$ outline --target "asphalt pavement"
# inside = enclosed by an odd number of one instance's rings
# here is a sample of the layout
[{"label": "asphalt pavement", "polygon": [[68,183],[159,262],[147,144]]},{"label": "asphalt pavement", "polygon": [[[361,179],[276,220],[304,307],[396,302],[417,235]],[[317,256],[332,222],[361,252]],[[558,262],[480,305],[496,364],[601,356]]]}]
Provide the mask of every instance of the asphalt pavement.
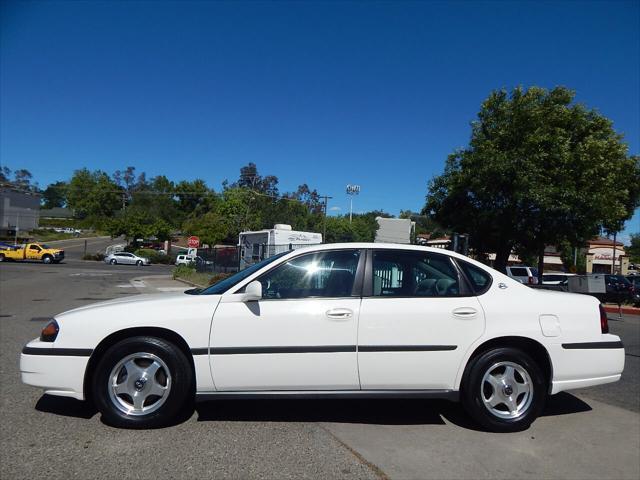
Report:
[{"label": "asphalt pavement", "polygon": [[[513,434],[495,434],[479,431],[457,404],[441,401],[394,400],[268,401],[220,401],[199,403],[193,413],[174,426],[150,431],[119,430],[103,425],[98,414],[89,403],[47,396],[20,383],[18,363],[21,346],[36,335],[51,315],[81,305],[132,294],[180,290],[188,287],[171,279],[169,266],[138,267],[82,261],[83,242],[65,247],[68,259],[61,265],[9,263],[0,266],[0,478],[300,478],[617,478],[640,478],[640,407],[638,403],[638,352],[640,341],[640,318],[611,316],[611,332],[621,335],[627,349],[627,364],[622,382],[553,396],[543,416],[527,431]],[[93,239],[93,248],[103,248],[111,239]]]}]

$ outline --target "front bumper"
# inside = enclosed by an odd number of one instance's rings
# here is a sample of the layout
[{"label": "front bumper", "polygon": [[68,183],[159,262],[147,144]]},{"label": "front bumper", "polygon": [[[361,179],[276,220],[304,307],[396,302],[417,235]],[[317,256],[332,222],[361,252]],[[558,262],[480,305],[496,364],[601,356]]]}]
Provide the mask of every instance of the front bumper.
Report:
[{"label": "front bumper", "polygon": [[79,400],[84,400],[84,380],[85,372],[92,350],[76,349],[55,349],[50,342],[43,342],[38,339],[34,339],[25,346],[20,357],[20,369],[22,383],[44,389],[44,393],[52,395],[75,398]]}]

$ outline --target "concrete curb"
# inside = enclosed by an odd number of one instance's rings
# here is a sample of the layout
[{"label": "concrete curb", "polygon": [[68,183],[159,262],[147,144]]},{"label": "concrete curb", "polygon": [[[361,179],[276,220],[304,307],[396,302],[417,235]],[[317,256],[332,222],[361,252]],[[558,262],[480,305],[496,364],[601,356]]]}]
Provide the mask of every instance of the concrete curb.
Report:
[{"label": "concrete curb", "polygon": [[604,305],[605,311],[609,313],[615,313],[615,314],[619,313],[631,315],[640,315],[640,308],[633,307],[627,306],[623,306],[619,309],[618,305]]},{"label": "concrete curb", "polygon": [[206,288],[205,286],[191,282],[187,280],[177,277],[174,278],[174,280],[181,282],[194,287],[201,288]]}]

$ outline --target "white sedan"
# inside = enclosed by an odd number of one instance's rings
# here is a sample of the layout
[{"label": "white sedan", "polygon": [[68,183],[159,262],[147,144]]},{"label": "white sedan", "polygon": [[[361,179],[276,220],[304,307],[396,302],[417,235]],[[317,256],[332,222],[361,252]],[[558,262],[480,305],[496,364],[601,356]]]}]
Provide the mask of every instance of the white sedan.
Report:
[{"label": "white sedan", "polygon": [[273,256],[208,288],[169,295],[141,295],[85,306],[58,315],[22,351],[20,366],[23,383],[43,388],[47,394],[93,400],[108,424],[140,428],[167,424],[195,398],[398,398],[441,398],[460,400],[471,416],[487,430],[513,431],[525,428],[539,415],[549,394],[617,381],[623,371],[625,355],[620,338],[608,333],[607,316],[593,296],[534,290],[467,257],[441,250],[415,246],[354,243],[318,245]]}]

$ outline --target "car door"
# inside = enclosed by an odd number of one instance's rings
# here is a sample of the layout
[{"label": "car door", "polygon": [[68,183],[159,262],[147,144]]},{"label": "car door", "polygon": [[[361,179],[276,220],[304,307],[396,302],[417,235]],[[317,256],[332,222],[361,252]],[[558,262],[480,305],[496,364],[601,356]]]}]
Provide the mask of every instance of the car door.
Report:
[{"label": "car door", "polygon": [[251,390],[346,390],[359,389],[356,347],[361,281],[364,266],[362,253],[356,249],[341,249],[302,254],[278,265],[259,277],[263,291],[263,299],[253,302],[236,302],[225,293],[214,314],[210,340],[210,360],[216,390],[236,391]]},{"label": "car door", "polygon": [[133,256],[129,253],[123,253],[119,254],[120,258],[119,259],[119,263],[128,264],[133,264],[134,262]]},{"label": "car door", "polygon": [[481,306],[460,273],[457,266],[448,255],[416,250],[381,249],[369,251],[360,314],[358,352],[359,373],[362,389],[453,389],[459,366],[468,348],[484,332],[485,320]]},{"label": "car door", "polygon": [[38,245],[30,245],[27,251],[27,259],[38,260],[40,259],[40,255],[41,249]]}]

